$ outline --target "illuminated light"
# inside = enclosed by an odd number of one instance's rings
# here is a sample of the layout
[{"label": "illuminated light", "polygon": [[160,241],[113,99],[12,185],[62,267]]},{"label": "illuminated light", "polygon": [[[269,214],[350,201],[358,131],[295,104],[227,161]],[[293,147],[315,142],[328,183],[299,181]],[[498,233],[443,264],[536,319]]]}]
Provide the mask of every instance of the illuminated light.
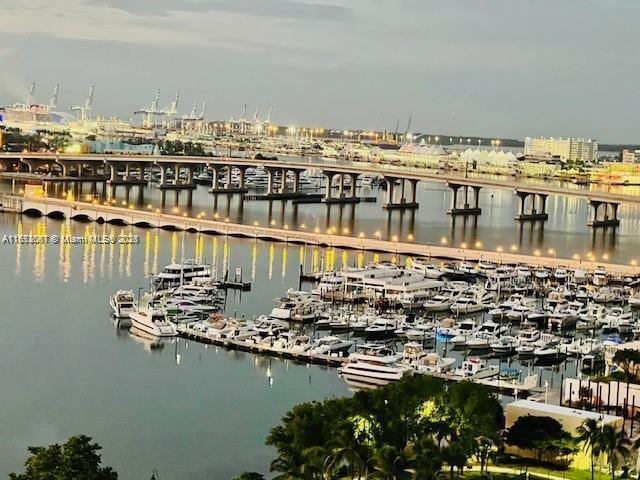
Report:
[{"label": "illuminated light", "polygon": [[214,219],[218,219],[219,218],[219,214],[217,213],[218,212],[214,213]]},{"label": "illuminated light", "polygon": [[395,242],[399,241],[398,240],[398,236],[397,235],[393,235],[392,237],[392,241]]},{"label": "illuminated light", "polygon": [[134,205],[132,204],[131,204],[127,207],[130,209],[134,209]]},{"label": "illuminated light", "polygon": [[375,237],[380,238],[381,238],[381,231],[379,230],[377,230],[374,234]]},{"label": "illuminated light", "polygon": [[415,238],[413,234],[408,234],[407,238],[410,242],[414,241]]},{"label": "illuminated light", "polygon": [[183,214],[183,217],[187,217],[187,213],[185,211]]},{"label": "illuminated light", "polygon": [[462,249],[466,249],[467,248],[467,244],[464,242],[463,243],[462,242],[460,246]]},{"label": "illuminated light", "polygon": [[286,224],[282,227],[286,230],[290,229],[288,228],[290,227]]},{"label": "illuminated light", "polygon": [[275,220],[271,220],[270,224],[271,226],[275,226],[276,225],[276,221]]},{"label": "illuminated light", "polygon": [[572,258],[574,259],[572,260],[578,260],[576,261],[580,260],[580,255],[576,253],[577,254],[574,254]]},{"label": "illuminated light", "polygon": [[604,259],[602,260],[609,260],[609,255],[610,254],[607,253],[603,254],[602,258]]},{"label": "illuminated light", "polygon": [[637,260],[633,259],[632,259],[630,263],[631,266],[636,266],[638,265]]},{"label": "illuminated light", "polygon": [[153,209],[152,204],[148,204],[147,207],[148,209],[152,209],[152,207]]},{"label": "illuminated light", "polygon": [[343,228],[342,232],[344,235],[348,235],[350,232],[350,230],[349,229],[345,227],[346,228]]},{"label": "illuminated light", "polygon": [[300,225],[299,228],[304,229],[306,229],[306,225],[304,223]]},{"label": "illuminated light", "polygon": [[229,217],[226,217],[224,221],[227,223],[230,221]]},{"label": "illuminated light", "polygon": [[446,237],[442,237],[440,243],[444,245],[448,244],[448,239]]},{"label": "illuminated light", "polygon": [[358,236],[360,238],[365,238],[365,236],[364,232],[360,232]]},{"label": "illuminated light", "polygon": [[496,249],[496,252],[501,253],[503,252],[503,248],[502,246],[498,246]]},{"label": "illuminated light", "polygon": [[320,231],[319,227],[317,227],[314,229],[314,233],[320,233]]},{"label": "illuminated light", "polygon": [[547,253],[550,255],[554,255],[556,254],[556,250],[552,248],[550,248]]},{"label": "illuminated light", "polygon": [[537,248],[534,252],[534,256],[539,256],[541,255],[541,251],[538,249]]},{"label": "illuminated light", "polygon": [[127,203],[124,199],[121,203],[121,205],[125,206],[126,204],[127,206]]},{"label": "illuminated light", "polygon": [[475,248],[479,249],[483,247],[483,245],[481,241],[476,241],[474,247],[475,245]]},{"label": "illuminated light", "polygon": [[160,209],[158,207],[155,211],[156,214],[159,214],[160,213]]},{"label": "illuminated light", "polygon": [[513,252],[517,252],[518,250],[518,249],[517,245],[511,245],[510,250]]},{"label": "illuminated light", "polygon": [[259,222],[258,221],[254,221],[253,225],[257,227],[258,225],[259,227]]}]

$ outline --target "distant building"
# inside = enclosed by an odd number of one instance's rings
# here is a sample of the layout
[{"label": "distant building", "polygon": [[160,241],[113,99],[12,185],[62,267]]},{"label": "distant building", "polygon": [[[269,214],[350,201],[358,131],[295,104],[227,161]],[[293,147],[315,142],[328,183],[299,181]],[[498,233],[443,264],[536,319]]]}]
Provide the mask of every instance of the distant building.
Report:
[{"label": "distant building", "polygon": [[598,149],[598,143],[592,139],[572,138],[563,138],[545,137],[535,138],[525,137],[524,155],[533,157],[549,155],[553,157],[558,157],[564,162],[572,162],[579,163],[592,162],[597,159]]},{"label": "distant building", "polygon": [[637,163],[640,159],[640,151],[636,150],[634,151],[626,149],[625,149],[621,152],[620,157],[620,161],[623,163]]}]

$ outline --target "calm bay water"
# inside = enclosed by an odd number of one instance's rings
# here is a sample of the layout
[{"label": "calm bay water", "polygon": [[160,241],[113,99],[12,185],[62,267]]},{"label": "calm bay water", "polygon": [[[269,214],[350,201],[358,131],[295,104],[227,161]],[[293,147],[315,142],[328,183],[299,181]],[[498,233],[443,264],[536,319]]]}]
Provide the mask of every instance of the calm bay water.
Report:
[{"label": "calm bay water", "polygon": [[[237,298],[230,294],[228,309],[249,315],[269,312],[273,299],[289,287],[297,287],[300,252],[298,247],[212,237],[133,229],[143,237],[140,245],[125,247],[0,246],[0,266],[5,277],[0,293],[0,377],[3,387],[0,392],[0,479],[21,468],[27,454],[26,447],[63,441],[72,434],[87,433],[104,447],[103,460],[118,470],[124,480],[147,478],[156,467],[164,478],[205,479],[227,479],[242,470],[267,470],[273,452],[263,444],[268,431],[288,409],[299,402],[349,393],[343,381],[331,370],[218,349],[180,340],[166,343],[163,349],[150,351],[145,342],[113,327],[107,298],[116,288],[135,288],[149,284],[144,276],[170,262],[173,257],[200,255],[209,262],[217,258],[219,274],[226,255],[230,267],[242,266],[246,280],[255,273],[253,290]],[[0,214],[0,237],[17,231],[61,233],[66,222],[23,218]],[[72,221],[68,225],[73,234],[83,234],[87,226]]]}]

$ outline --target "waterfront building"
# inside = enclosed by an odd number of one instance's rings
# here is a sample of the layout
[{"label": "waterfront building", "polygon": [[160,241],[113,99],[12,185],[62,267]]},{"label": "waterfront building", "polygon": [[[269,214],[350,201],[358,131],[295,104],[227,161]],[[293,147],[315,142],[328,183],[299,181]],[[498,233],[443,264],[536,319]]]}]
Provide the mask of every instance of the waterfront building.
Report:
[{"label": "waterfront building", "polygon": [[592,139],[572,138],[538,137],[540,138],[525,137],[524,154],[527,156],[532,156],[549,155],[558,157],[564,162],[587,163],[593,162],[597,159],[598,151],[598,143]]},{"label": "waterfront building", "polygon": [[636,151],[625,149],[621,152],[620,157],[620,161],[623,163],[638,163],[640,160],[640,150],[634,150]]},{"label": "waterfront building", "polygon": [[[524,416],[549,417],[557,421],[562,425],[563,429],[573,436],[577,436],[577,429],[585,420],[590,419],[601,421],[603,425],[611,425],[618,431],[624,426],[622,417],[561,406],[548,403],[543,403],[530,400],[517,400],[507,405],[505,411],[505,426],[508,430],[515,423],[517,419]],[[587,469],[590,465],[590,459],[584,455],[581,448],[572,458],[571,467],[578,469]],[[509,445],[505,452],[528,458],[536,458],[536,452],[529,450],[525,450]]]}]

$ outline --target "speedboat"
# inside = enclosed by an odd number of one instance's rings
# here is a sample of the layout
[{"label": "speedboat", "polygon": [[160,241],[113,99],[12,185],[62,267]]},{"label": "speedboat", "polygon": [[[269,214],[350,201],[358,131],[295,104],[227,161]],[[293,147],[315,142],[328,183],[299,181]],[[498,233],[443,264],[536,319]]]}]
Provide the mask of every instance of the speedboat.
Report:
[{"label": "speedboat", "polygon": [[130,314],[135,311],[135,301],[133,292],[130,290],[117,290],[110,298],[109,302],[116,318],[128,318]]},{"label": "speedboat", "polygon": [[449,310],[454,301],[455,297],[451,294],[439,294],[430,299],[429,299],[423,304],[423,308],[428,312],[443,312]]},{"label": "speedboat", "polygon": [[173,337],[177,335],[177,331],[174,324],[167,320],[166,316],[162,310],[154,308],[147,303],[143,303],[139,308],[129,314],[133,327],[139,330],[158,337]]},{"label": "speedboat", "polygon": [[592,276],[592,281],[593,285],[598,286],[603,286],[607,285],[609,278],[608,274],[605,267],[600,265],[594,269]]},{"label": "speedboat", "polygon": [[535,269],[534,274],[535,278],[539,280],[547,280],[549,277],[549,270],[543,267],[539,267]]},{"label": "speedboat", "polygon": [[344,340],[335,336],[326,336],[315,341],[313,346],[308,351],[313,354],[328,355],[336,354],[341,356],[349,351],[349,350],[353,345],[354,341]]}]

